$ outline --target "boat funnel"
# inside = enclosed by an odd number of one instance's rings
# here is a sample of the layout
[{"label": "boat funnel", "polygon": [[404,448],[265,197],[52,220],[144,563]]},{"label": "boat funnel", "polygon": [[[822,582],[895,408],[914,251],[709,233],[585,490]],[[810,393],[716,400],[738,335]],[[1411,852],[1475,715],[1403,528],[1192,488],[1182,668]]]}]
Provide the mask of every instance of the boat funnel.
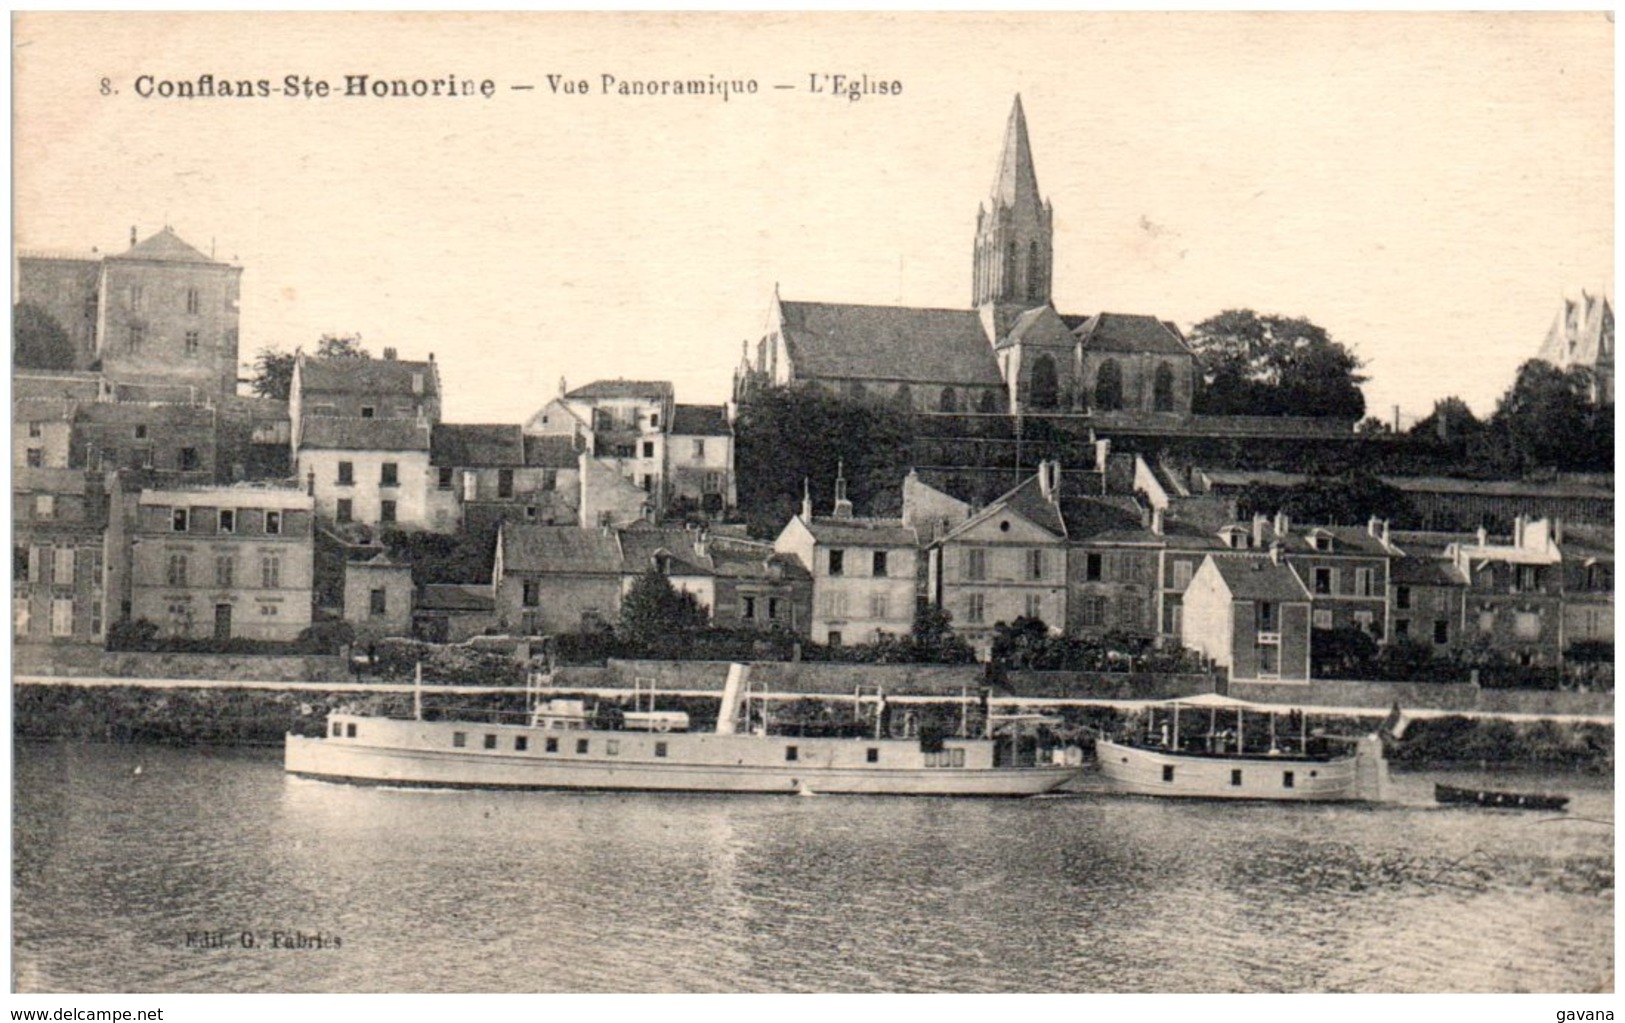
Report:
[{"label": "boat funnel", "polygon": [[1383,750],[1383,742],[1380,736],[1373,734],[1358,739],[1356,745],[1356,791],[1359,799],[1370,802],[1384,802],[1388,800],[1389,773]]},{"label": "boat funnel", "polygon": [[720,735],[735,735],[740,710],[748,691],[750,670],[748,665],[736,663],[730,665],[718,713],[715,732]]}]

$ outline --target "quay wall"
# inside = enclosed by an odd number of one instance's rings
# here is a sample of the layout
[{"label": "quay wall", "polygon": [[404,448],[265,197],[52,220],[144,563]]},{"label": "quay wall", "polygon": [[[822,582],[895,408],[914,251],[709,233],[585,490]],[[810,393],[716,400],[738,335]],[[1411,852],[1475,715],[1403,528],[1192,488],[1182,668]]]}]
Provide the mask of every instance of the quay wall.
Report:
[{"label": "quay wall", "polygon": [[111,677],[234,680],[278,682],[350,682],[344,659],[338,656],[121,652],[109,652],[86,646],[17,645],[13,647],[13,673],[18,674],[44,674],[74,677]]},{"label": "quay wall", "polygon": [[1360,681],[1315,680],[1305,683],[1229,683],[1227,695],[1254,702],[1301,706],[1340,706],[1353,708],[1386,709],[1397,703],[1404,710],[1450,711],[1529,716],[1613,716],[1614,694],[1585,692],[1485,689],[1470,684],[1394,683]]}]

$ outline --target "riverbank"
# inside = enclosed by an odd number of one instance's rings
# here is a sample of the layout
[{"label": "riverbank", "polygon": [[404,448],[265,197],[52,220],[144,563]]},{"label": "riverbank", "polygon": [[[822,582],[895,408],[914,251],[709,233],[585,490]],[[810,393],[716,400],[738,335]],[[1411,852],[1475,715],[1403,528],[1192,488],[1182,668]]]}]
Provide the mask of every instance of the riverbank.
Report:
[{"label": "riverbank", "polygon": [[[141,680],[18,676],[13,687],[13,734],[18,738],[213,745],[279,746],[286,734],[323,735],[326,715],[336,709],[405,718],[413,713],[414,689],[411,685],[371,683],[331,685],[266,682],[213,682],[191,679]],[[1419,713],[1389,754],[1394,764],[1417,767],[1467,763],[1511,767],[1595,771],[1611,770],[1615,734],[1611,717],[1540,717],[1428,711]],[[527,706],[522,690],[425,685],[420,693],[425,716],[522,719]],[[1063,718],[1068,728],[1115,730],[1143,705],[1139,701],[1102,699],[1032,700],[1010,697],[993,700],[995,711],[1036,710]],[[781,695],[782,712],[774,718],[791,727],[801,720],[813,727],[850,716],[850,697],[817,698],[801,692]],[[1309,726],[1340,735],[1373,729],[1373,711],[1352,707],[1308,707]],[[687,711],[696,729],[708,729],[714,724],[716,697],[706,692],[663,693],[662,705]],[[955,723],[961,714],[961,701],[936,693],[888,698],[917,707],[917,713]],[[631,690],[615,688],[584,692],[597,701],[628,702]]]}]

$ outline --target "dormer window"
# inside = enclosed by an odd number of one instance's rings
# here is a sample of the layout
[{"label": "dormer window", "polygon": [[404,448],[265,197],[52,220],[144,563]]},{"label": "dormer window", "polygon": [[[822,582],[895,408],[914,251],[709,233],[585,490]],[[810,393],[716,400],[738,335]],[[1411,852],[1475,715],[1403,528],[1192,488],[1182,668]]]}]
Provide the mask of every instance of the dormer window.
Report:
[{"label": "dormer window", "polygon": [[1333,546],[1331,534],[1318,532],[1311,535],[1311,543],[1314,550],[1321,552],[1328,552],[1332,551]]}]

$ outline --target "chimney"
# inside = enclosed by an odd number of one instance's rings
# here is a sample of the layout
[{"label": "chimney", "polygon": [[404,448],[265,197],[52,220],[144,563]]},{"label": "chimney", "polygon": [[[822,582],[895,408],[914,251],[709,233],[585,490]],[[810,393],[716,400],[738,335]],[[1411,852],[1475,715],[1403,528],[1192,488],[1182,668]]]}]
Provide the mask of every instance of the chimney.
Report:
[{"label": "chimney", "polygon": [[1164,514],[1164,509],[1160,507],[1153,507],[1151,515],[1151,530],[1154,535],[1163,535],[1165,527]]},{"label": "chimney", "polygon": [[695,533],[693,544],[697,557],[703,560],[708,557],[708,532],[702,525]]},{"label": "chimney", "polygon": [[838,464],[838,474],[835,486],[835,498],[833,512],[834,518],[847,519],[853,518],[853,506],[847,495],[846,482],[844,478],[844,461]]},{"label": "chimney", "polygon": [[1521,514],[1514,517],[1512,542],[1514,547],[1521,548],[1524,544],[1525,518]]},{"label": "chimney", "polygon": [[1556,544],[1561,545],[1564,540],[1564,531],[1563,520],[1559,517],[1554,516],[1552,519],[1552,539]]},{"label": "chimney", "polygon": [[804,477],[804,489],[803,500],[801,510],[801,516],[804,521],[810,523],[813,517],[812,504],[810,494],[810,482]]},{"label": "chimney", "polygon": [[383,350],[383,358],[387,361],[396,361],[398,354],[397,349],[393,347],[385,347]]},{"label": "chimney", "polygon": [[1263,538],[1264,529],[1267,522],[1267,517],[1260,513],[1254,513],[1252,520],[1252,526],[1251,545],[1255,550],[1264,547]]},{"label": "chimney", "polygon": [[1384,518],[1381,525],[1381,543],[1385,549],[1391,549],[1392,546],[1390,534],[1390,521]]},{"label": "chimney", "polygon": [[307,479],[306,483],[308,496],[314,496],[314,486],[315,474],[313,470],[307,471]]},{"label": "chimney", "polygon": [[1376,539],[1379,535],[1378,531],[1379,523],[1379,519],[1373,514],[1368,520],[1368,536]]},{"label": "chimney", "polygon": [[1111,444],[1110,438],[1103,438],[1095,441],[1096,471],[1102,473],[1106,472]]},{"label": "chimney", "polygon": [[1481,524],[1476,533],[1478,546],[1482,547],[1487,545],[1487,529]]},{"label": "chimney", "polygon": [[137,234],[137,225],[132,225],[130,229],[130,247],[133,249],[137,244],[138,237]]},{"label": "chimney", "polygon": [[1278,537],[1284,537],[1289,534],[1290,526],[1290,519],[1287,513],[1282,509],[1278,509],[1275,517],[1274,530]]},{"label": "chimney", "polygon": [[1051,462],[1042,460],[1037,467],[1037,475],[1042,497],[1052,503],[1056,500],[1054,485],[1051,474]]},{"label": "chimney", "polygon": [[1279,542],[1275,541],[1270,544],[1269,551],[1269,556],[1272,563],[1276,565],[1280,565],[1280,560],[1281,546]]}]

